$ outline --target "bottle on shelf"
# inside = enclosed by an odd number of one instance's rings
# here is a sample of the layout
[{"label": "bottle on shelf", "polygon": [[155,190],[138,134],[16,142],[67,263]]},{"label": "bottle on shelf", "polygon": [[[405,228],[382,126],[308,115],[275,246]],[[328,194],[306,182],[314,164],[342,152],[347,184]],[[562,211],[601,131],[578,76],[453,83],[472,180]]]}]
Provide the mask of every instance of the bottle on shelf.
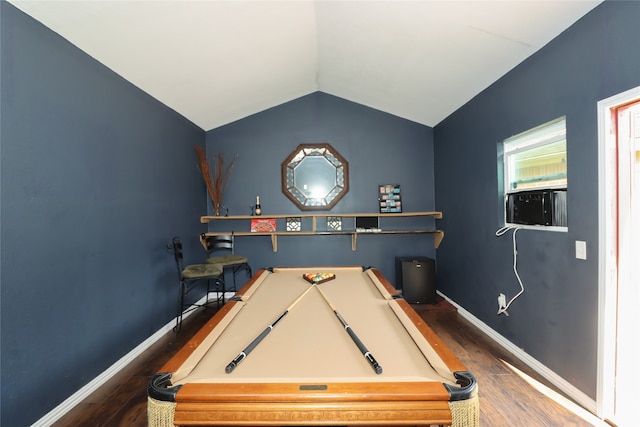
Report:
[{"label": "bottle on shelf", "polygon": [[256,216],[260,216],[262,212],[261,211],[260,198],[261,197],[257,196],[256,197],[255,214]]}]

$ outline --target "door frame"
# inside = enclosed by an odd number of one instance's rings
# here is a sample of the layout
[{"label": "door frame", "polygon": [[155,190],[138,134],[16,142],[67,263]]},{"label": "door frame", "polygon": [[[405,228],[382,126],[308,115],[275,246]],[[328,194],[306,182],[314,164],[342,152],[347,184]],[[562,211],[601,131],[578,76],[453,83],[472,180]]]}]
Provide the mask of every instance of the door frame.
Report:
[{"label": "door frame", "polygon": [[617,154],[615,124],[610,110],[640,98],[640,86],[597,102],[598,124],[598,216],[599,237],[598,252],[598,318],[597,383],[596,407],[598,417],[609,420],[614,417],[615,389],[615,363],[617,304],[617,257],[609,254],[616,254],[617,236],[617,228],[613,221],[617,221],[617,204],[616,191],[617,179],[616,158]]}]

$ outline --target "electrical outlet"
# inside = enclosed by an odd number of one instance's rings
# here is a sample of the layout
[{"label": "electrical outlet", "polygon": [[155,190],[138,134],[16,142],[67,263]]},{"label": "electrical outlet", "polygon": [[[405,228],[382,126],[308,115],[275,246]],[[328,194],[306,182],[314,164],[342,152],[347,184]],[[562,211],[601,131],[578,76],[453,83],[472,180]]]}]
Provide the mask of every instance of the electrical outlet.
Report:
[{"label": "electrical outlet", "polygon": [[506,296],[502,293],[500,293],[498,297],[498,301],[499,309],[503,309],[506,308]]},{"label": "electrical outlet", "polygon": [[586,242],[584,241],[575,241],[576,253],[576,258],[579,259],[586,260],[587,258],[587,253]]}]

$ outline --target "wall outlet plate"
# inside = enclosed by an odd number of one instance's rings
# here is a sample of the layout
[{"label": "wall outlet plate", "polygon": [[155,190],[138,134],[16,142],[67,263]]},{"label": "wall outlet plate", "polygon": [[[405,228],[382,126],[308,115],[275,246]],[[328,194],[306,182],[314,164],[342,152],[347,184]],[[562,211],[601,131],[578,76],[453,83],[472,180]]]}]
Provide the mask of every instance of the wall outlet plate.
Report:
[{"label": "wall outlet plate", "polygon": [[587,259],[587,255],[586,242],[584,241],[577,241],[575,242],[576,254],[576,258],[579,259],[585,260]]},{"label": "wall outlet plate", "polygon": [[500,293],[498,297],[498,304],[500,309],[502,309],[506,308],[506,296],[502,293]]}]

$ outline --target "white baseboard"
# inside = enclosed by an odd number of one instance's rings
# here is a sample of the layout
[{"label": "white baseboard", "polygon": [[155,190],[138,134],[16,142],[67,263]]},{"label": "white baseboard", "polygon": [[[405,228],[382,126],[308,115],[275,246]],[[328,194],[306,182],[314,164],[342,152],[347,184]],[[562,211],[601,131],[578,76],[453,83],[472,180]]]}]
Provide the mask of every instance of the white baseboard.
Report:
[{"label": "white baseboard", "polygon": [[[172,330],[177,320],[174,318],[151,336],[141,343],[94,379],[33,424],[31,427],[48,427],[61,418],[105,383],[114,376],[166,334]],[[225,300],[232,297],[234,293],[228,291],[225,295]],[[205,303],[205,296],[194,305]],[[182,317],[186,318],[194,312],[190,311]]]},{"label": "white baseboard", "polygon": [[588,410],[595,412],[596,408],[596,402],[563,378],[518,347],[460,306],[443,294],[438,291],[440,295],[457,308],[459,314],[466,319],[510,353],[561,390],[583,407]]}]

